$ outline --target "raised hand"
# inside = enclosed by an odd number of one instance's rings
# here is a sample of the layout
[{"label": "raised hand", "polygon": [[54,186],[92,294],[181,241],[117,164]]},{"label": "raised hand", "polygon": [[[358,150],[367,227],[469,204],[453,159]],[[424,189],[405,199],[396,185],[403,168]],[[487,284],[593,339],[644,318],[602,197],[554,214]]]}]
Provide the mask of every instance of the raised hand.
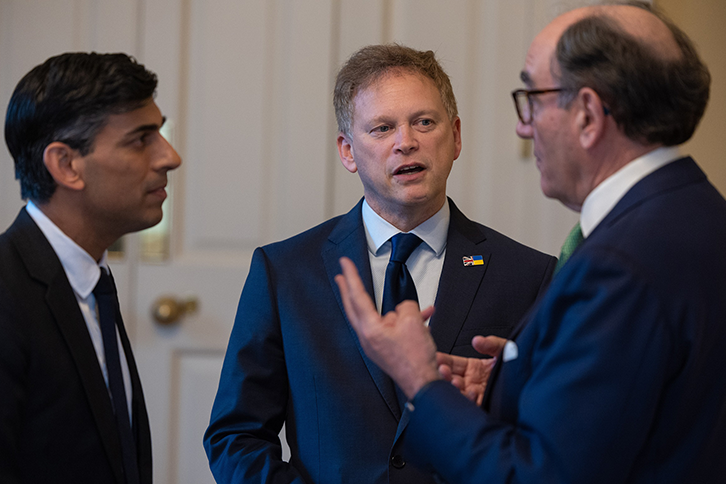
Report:
[{"label": "raised hand", "polygon": [[366,354],[398,384],[408,398],[412,398],[425,384],[441,378],[437,369],[435,344],[424,322],[433,315],[433,306],[421,311],[415,301],[405,301],[383,316],[379,315],[372,300],[366,291],[355,266],[348,258],[342,257],[340,261],[343,273],[335,278],[339,288],[346,314]]}]

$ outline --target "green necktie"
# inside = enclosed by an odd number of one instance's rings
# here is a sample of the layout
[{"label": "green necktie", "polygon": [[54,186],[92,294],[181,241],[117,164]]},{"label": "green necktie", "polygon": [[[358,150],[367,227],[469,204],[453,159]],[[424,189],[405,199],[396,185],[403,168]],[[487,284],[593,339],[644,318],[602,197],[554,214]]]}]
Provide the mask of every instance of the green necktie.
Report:
[{"label": "green necktie", "polygon": [[584,239],[580,226],[579,220],[568,235],[563,244],[559,258],[553,274],[557,274],[561,268],[562,268],[578,246],[581,244]]}]

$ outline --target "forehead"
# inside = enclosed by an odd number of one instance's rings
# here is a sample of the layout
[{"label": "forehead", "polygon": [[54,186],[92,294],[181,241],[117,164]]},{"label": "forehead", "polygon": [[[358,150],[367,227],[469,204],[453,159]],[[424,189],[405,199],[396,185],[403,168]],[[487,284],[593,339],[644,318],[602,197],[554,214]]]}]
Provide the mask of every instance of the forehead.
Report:
[{"label": "forehead", "polygon": [[426,110],[445,110],[441,96],[433,80],[418,73],[395,71],[388,73],[357,93],[354,99],[354,118],[358,115],[406,114],[411,111]]},{"label": "forehead", "polygon": [[539,39],[535,39],[530,46],[525,59],[525,64],[520,76],[525,85],[529,88],[550,88],[553,81],[551,69],[554,49]]}]

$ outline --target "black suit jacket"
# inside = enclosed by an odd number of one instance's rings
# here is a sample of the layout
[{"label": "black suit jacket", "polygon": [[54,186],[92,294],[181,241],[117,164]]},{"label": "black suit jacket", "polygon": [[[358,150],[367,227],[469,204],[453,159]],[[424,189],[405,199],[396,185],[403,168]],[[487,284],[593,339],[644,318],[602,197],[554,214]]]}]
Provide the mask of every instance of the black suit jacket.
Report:
[{"label": "black suit jacket", "polygon": [[[0,237],[0,483],[54,483],[123,484],[121,449],[109,395],[85,321],[58,257],[31,217],[23,208],[15,221]],[[131,375],[132,385],[133,430],[135,435],[142,483],[151,483],[151,450],[149,424],[137,369],[125,330],[121,324],[119,331]]]},{"label": "black suit jacket", "polygon": [[[273,483],[293,482],[326,483],[428,483],[431,478],[408,463],[400,448],[409,414],[401,411],[393,381],[365,355],[347,320],[334,278],[340,271],[339,258],[346,255],[357,265],[369,293],[374,294],[360,203],[346,215],[334,218],[296,237],[256,249],[240,302],[205,443],[212,470],[218,482]],[[477,334],[507,335],[549,281],[556,259],[524,246],[488,228],[467,219],[450,200],[451,216],[445,257],[436,300],[436,312],[429,325],[440,351],[472,356],[471,338]],[[284,421],[292,456],[289,464],[281,460],[278,434]],[[484,265],[464,267],[462,256],[482,255]]]}]

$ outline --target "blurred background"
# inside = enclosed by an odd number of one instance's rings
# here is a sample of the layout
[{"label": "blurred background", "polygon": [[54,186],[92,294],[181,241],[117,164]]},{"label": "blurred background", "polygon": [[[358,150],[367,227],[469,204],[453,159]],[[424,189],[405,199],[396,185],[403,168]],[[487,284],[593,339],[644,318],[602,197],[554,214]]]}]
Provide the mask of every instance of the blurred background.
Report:
[{"label": "blurred background", "polygon": [[[338,161],[332,95],[335,73],[348,56],[363,45],[395,41],[419,49],[433,49],[451,78],[462,118],[463,149],[449,180],[448,192],[465,214],[528,245],[555,255],[578,215],[542,196],[529,142],[518,139],[513,131],[517,120],[509,91],[520,87],[519,75],[528,45],[536,33],[556,15],[584,2],[539,0],[0,0],[0,102],[4,109],[15,85],[28,70],[53,55],[68,51],[127,52],[159,75],[157,103],[169,119],[164,132],[182,156],[184,165],[172,175],[164,222],[151,230],[125,237],[115,247],[112,265],[145,390],[151,420],[154,451],[155,482],[159,484],[212,482],[201,444],[237,302],[254,248],[295,234],[350,209],[363,194],[358,177],[347,172]],[[713,76],[711,102],[699,129],[684,151],[693,155],[722,193],[726,193],[726,137],[719,131],[726,126],[726,3],[721,0],[659,0],[655,1],[694,39]],[[10,157],[4,144],[0,148],[0,228],[9,226],[22,204]]]}]

